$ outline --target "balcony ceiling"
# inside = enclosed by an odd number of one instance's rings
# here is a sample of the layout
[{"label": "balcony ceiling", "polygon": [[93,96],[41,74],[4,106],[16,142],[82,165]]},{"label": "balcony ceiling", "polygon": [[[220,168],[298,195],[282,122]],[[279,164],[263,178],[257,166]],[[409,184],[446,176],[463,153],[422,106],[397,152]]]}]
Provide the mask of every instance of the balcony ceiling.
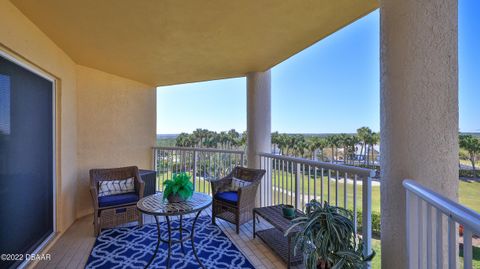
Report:
[{"label": "balcony ceiling", "polygon": [[166,85],[244,76],[247,72],[267,70],[332,33],[374,10],[378,5],[377,0],[281,0],[252,0],[236,1],[214,0],[200,1],[194,0],[34,0],[10,0],[77,63],[83,65],[152,85]]}]

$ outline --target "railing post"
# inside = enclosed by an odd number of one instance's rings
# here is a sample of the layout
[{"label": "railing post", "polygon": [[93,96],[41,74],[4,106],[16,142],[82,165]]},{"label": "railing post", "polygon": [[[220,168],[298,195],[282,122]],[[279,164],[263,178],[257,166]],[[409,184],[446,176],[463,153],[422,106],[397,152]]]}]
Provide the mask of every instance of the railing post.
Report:
[{"label": "railing post", "polygon": [[156,171],[158,174],[158,156],[157,149],[155,148],[153,148],[152,168],[152,170]]},{"label": "railing post", "polygon": [[241,162],[240,166],[243,167],[245,166],[244,159],[244,154],[242,151],[241,156]]},{"label": "railing post", "polygon": [[196,181],[197,173],[197,151],[195,150],[193,150],[193,188],[195,192]]},{"label": "railing post", "polygon": [[420,227],[418,221],[418,198],[407,190],[406,193],[406,223],[407,245],[407,257],[408,261],[409,269],[413,269],[418,268],[418,235]]},{"label": "railing post", "polygon": [[301,182],[300,175],[301,165],[300,163],[296,163],[295,174],[295,208],[298,209],[300,204],[301,204],[300,195],[301,191],[300,190],[300,180]]},{"label": "railing post", "polygon": [[463,237],[464,242],[463,246],[464,266],[464,268],[472,268],[473,266],[472,262],[473,258],[472,247],[472,237],[473,235],[471,230],[467,227],[464,228]]},{"label": "railing post", "polygon": [[448,268],[456,268],[457,266],[457,258],[458,242],[457,237],[458,231],[457,226],[455,220],[451,217],[449,215],[448,220]]},{"label": "railing post", "polygon": [[[259,190],[257,191],[256,200],[258,199],[258,201],[256,201],[256,207],[257,205],[260,207],[266,206],[264,199],[265,199],[263,193],[265,187],[264,185],[267,179],[268,175],[267,171],[262,179],[261,179],[259,187]],[[265,169],[266,171],[265,163],[262,163],[262,158],[264,162],[266,158],[265,158],[260,155],[259,156],[259,168],[261,169]]]},{"label": "railing post", "polygon": [[[365,256],[371,255],[371,245],[372,229],[371,206],[371,198],[372,194],[371,189],[371,177],[367,177],[363,179],[362,190],[362,197],[363,195],[362,204],[362,237],[364,246],[363,251]],[[370,268],[371,264],[369,262],[365,268]]]}]

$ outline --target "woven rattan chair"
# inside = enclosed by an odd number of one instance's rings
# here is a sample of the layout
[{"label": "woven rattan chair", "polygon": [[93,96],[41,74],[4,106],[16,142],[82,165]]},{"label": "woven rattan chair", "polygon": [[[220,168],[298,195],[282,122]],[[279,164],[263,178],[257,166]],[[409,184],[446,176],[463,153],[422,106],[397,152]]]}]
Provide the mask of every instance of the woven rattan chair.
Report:
[{"label": "woven rattan chair", "polygon": [[[105,169],[94,169],[90,170],[90,190],[92,197],[94,212],[94,232],[97,237],[102,228],[111,228],[120,225],[120,224],[134,221],[138,221],[139,225],[143,225],[143,220],[141,214],[136,208],[136,204],[139,199],[143,198],[144,188],[144,183],[140,177],[138,168],[135,166],[128,167]],[[134,178],[135,192],[100,197],[99,196],[99,181],[105,181],[120,180],[129,178]]]},{"label": "woven rattan chair", "polygon": [[[255,169],[250,169],[242,167],[235,167],[229,175],[219,180],[211,181],[213,195],[212,214],[212,223],[215,224],[215,217],[220,218],[236,225],[236,232],[238,235],[240,226],[252,219],[253,213],[253,209],[255,205],[257,190],[262,178],[265,174],[265,170]],[[238,189],[238,191],[221,191],[226,189],[231,185],[233,178],[241,179],[241,180],[250,182],[249,184]]]}]

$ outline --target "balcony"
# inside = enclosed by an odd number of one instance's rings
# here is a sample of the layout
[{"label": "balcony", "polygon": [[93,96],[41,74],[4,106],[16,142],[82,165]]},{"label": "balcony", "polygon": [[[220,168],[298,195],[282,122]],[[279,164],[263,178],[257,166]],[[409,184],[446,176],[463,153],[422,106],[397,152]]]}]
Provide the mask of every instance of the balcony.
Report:
[{"label": "balcony", "polygon": [[[457,0],[423,1],[370,0],[354,1],[287,1],[274,5],[269,1],[226,2],[215,0],[207,4],[196,1],[107,1],[12,0],[0,2],[0,146],[0,193],[2,198],[0,247],[5,254],[51,254],[50,261],[9,260],[4,267],[84,267],[95,241],[91,223],[94,207],[90,193],[89,169],[134,165],[158,171],[157,191],[174,172],[184,171],[192,175],[195,191],[211,193],[209,180],[225,176],[235,165],[267,170],[255,200],[256,206],[288,204],[302,210],[313,197],[352,211],[355,234],[363,239],[364,255],[380,249],[372,263],[387,268],[458,267],[463,254],[463,268],[472,268],[474,235],[479,233],[479,215],[458,205],[458,43]],[[271,68],[302,50],[377,8],[381,14],[380,40],[381,84],[381,186],[373,187],[371,170],[271,154]],[[247,143],[245,152],[186,148],[156,148],[152,155],[155,144],[156,87],[160,86],[246,76],[247,116]],[[261,240],[252,238],[253,222],[245,223],[237,236],[232,225],[219,219],[219,227],[255,268],[277,268],[286,266]],[[381,242],[372,237],[372,214],[378,210],[381,214]],[[375,208],[371,196],[380,191],[381,209]],[[457,252],[458,231],[463,229],[462,252]],[[267,221],[260,219],[259,228],[268,228]],[[152,223],[152,218],[146,217],[146,223]]]},{"label": "balcony", "polygon": [[[310,199],[324,200],[341,207],[354,211],[354,218],[359,220],[355,224],[355,229],[364,239],[364,248],[367,254],[371,252],[372,229],[371,224],[371,177],[375,172],[371,170],[309,160],[262,153],[261,158],[261,166],[268,171],[260,187],[260,206],[267,206],[281,204],[290,204],[302,210]],[[227,175],[234,166],[243,166],[246,162],[243,151],[199,148],[165,147],[155,147],[153,151],[154,166],[157,172],[157,191],[162,191],[164,180],[169,179],[175,173],[186,172],[192,175],[195,191],[211,194],[210,181]],[[89,256],[95,241],[92,236],[91,215],[77,221],[55,244],[50,251],[53,259],[47,263],[41,263],[36,268],[64,267],[69,268],[83,268]],[[235,234],[235,225],[217,218],[218,226],[249,260],[257,268],[287,268],[284,260],[273,251],[259,238],[253,238],[253,225],[252,221],[241,226],[240,234]],[[273,227],[267,222],[261,218],[256,225],[256,230],[265,230]],[[150,216],[144,216],[145,224],[154,224],[154,219]],[[211,208],[203,211],[201,215],[211,218]],[[357,218],[357,213],[364,212],[361,218]],[[345,184],[345,177],[353,184]],[[127,226],[136,225],[134,223],[123,225]],[[299,265],[290,268],[303,268]],[[186,218],[195,217],[191,215]]]},{"label": "balcony", "polygon": [[[371,218],[372,206],[371,198],[373,170],[266,153],[260,153],[261,167],[267,170],[260,189],[260,207],[278,204],[290,204],[300,209],[304,208],[306,203],[312,199],[326,201],[334,205],[347,208],[354,212],[355,230],[364,240],[364,250],[372,250],[372,222]],[[445,261],[452,268],[458,261],[458,226],[462,226],[461,246],[462,256],[461,262],[465,268],[472,268],[472,238],[479,233],[480,215],[410,180],[405,180],[407,216],[405,223],[409,228],[408,233],[409,264],[410,268],[431,268]],[[192,175],[195,191],[211,194],[210,180],[225,176],[233,167],[245,164],[244,152],[239,150],[229,150],[198,148],[166,147],[154,147],[153,152],[154,166],[157,172],[156,186],[158,191],[162,190],[164,181],[175,173],[186,172]],[[54,245],[49,252],[54,257],[51,261],[39,264],[34,268],[84,268],[96,239],[92,236],[91,215],[77,220]],[[217,218],[218,226],[256,268],[286,268],[285,261],[273,251],[259,238],[253,238],[252,220],[241,227],[240,234],[235,234],[235,225]],[[261,218],[256,225],[257,231],[273,228],[268,222]],[[444,232],[448,233],[447,240],[448,249],[444,250],[442,240]],[[154,219],[150,216],[144,216],[144,224],[154,224]],[[207,218],[211,219],[211,208],[201,213]],[[376,242],[377,249],[379,244],[377,233]],[[127,227],[136,223],[121,225]],[[290,268],[304,268],[299,265]],[[345,177],[350,183],[345,185]],[[357,213],[361,213],[361,218],[357,218]],[[186,218],[195,217],[191,215]]]}]

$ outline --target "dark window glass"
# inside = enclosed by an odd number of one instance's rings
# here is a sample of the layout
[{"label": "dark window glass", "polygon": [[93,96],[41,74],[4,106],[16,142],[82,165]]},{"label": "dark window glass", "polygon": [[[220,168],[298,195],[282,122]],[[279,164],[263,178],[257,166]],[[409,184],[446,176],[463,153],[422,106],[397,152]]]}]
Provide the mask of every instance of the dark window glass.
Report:
[{"label": "dark window glass", "polygon": [[[54,230],[53,213],[53,163],[54,157],[53,146],[53,97],[52,82],[0,56],[0,254],[20,254],[30,253],[42,243]],[[16,267],[19,263],[0,261],[0,268]]]}]

